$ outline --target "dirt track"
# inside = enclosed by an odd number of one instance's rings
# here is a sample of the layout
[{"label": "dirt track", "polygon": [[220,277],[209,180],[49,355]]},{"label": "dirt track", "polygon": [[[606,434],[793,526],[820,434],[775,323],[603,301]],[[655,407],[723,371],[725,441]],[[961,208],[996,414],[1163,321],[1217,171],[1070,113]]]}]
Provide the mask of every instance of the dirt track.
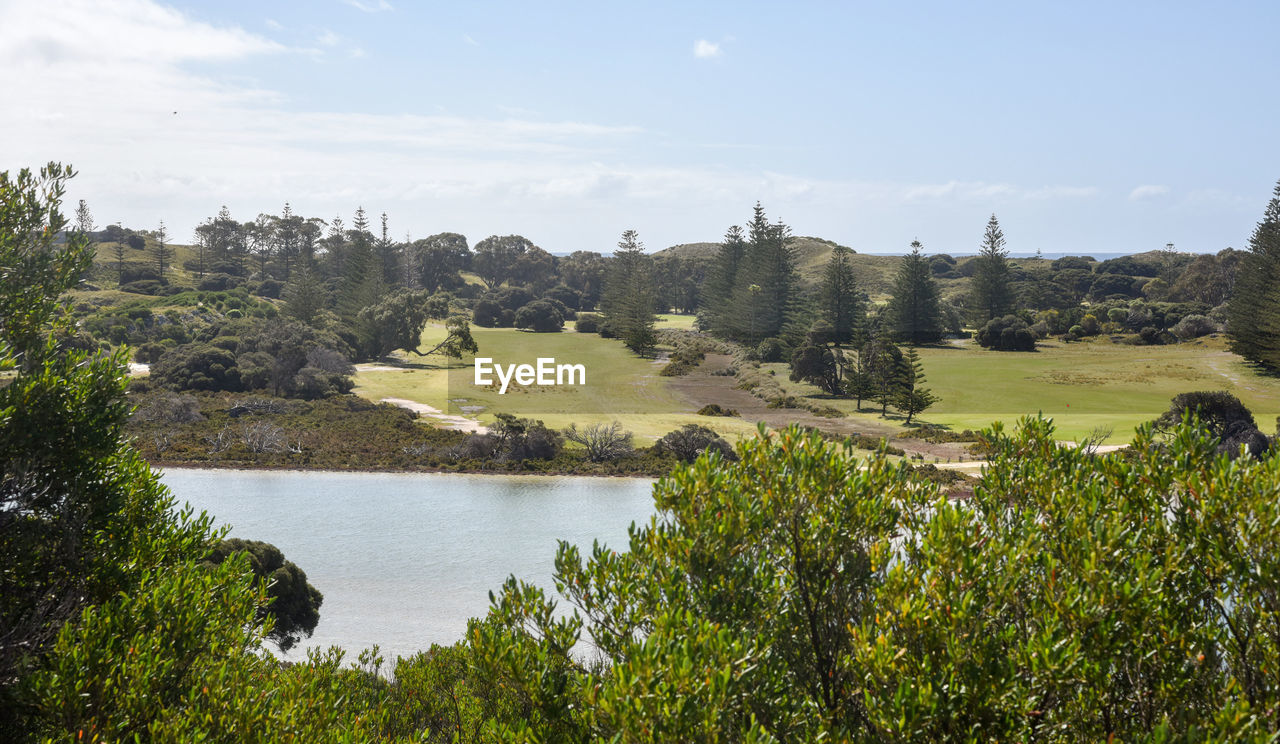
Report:
[{"label": "dirt track", "polygon": [[934,459],[959,461],[972,459],[962,443],[937,444],[915,439],[903,439],[891,438],[896,430],[892,426],[854,418],[830,418],[818,416],[803,409],[768,408],[764,401],[746,391],[735,388],[736,377],[714,373],[728,369],[732,359],[729,355],[708,354],[703,363],[691,373],[671,379],[671,388],[688,402],[694,411],[712,403],[738,411],[743,421],[756,422],[762,421],[771,428],[782,428],[791,423],[806,425],[837,434],[860,434],[877,437],[889,437],[892,445],[903,449],[909,454],[922,454],[928,462]]}]

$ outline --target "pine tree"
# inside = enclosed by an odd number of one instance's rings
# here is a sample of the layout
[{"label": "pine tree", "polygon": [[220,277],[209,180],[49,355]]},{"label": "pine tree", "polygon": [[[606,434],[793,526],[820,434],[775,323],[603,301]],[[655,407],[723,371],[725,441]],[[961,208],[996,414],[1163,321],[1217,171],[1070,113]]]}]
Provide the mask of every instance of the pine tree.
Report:
[{"label": "pine tree", "polygon": [[155,240],[152,251],[152,254],[156,264],[157,273],[163,278],[166,271],[172,258],[172,252],[167,243],[167,230],[162,219],[155,233]]},{"label": "pine tree", "polygon": [[284,312],[304,323],[312,325],[319,314],[324,309],[326,302],[326,294],[323,286],[312,267],[306,262],[302,262],[296,267],[284,289],[283,296],[285,303]]},{"label": "pine tree", "polygon": [[972,307],[972,320],[978,328],[991,320],[1008,314],[1013,310],[1014,301],[1004,237],[996,217],[993,213],[987,224],[979,255],[974,259],[975,267],[971,282],[970,303]]},{"label": "pine tree", "polygon": [[340,278],[337,303],[337,311],[340,318],[354,327],[360,310],[378,303],[385,293],[385,285],[382,280],[382,272],[375,256],[372,235],[368,232],[369,223],[362,207],[357,209],[353,222],[353,227],[348,233],[348,250],[343,273]]},{"label": "pine tree", "polygon": [[92,245],[91,233],[95,230],[94,221],[90,210],[85,200],[80,199],[76,210],[74,222],[76,232],[81,233]]},{"label": "pine tree", "polygon": [[911,243],[912,252],[902,258],[896,277],[889,306],[889,312],[895,338],[914,345],[938,341],[942,335],[942,318],[937,285],[933,279],[929,265],[922,253],[922,244],[917,240]]},{"label": "pine tree", "polygon": [[626,230],[622,235],[607,274],[601,305],[605,321],[633,352],[644,354],[651,350],[656,342],[654,327],[656,320],[654,312],[655,290],[651,257],[645,254],[636,230]]},{"label": "pine tree", "polygon": [[752,221],[748,229],[748,239],[742,265],[736,278],[733,307],[739,324],[746,323],[745,334],[740,326],[736,335],[738,339],[754,345],[765,338],[778,336],[789,321],[794,317],[797,306],[798,275],[793,254],[788,242],[790,231],[786,224],[768,222],[761,204],[756,202]]},{"label": "pine tree", "polygon": [[119,287],[124,284],[123,279],[125,268],[125,244],[122,239],[115,243],[113,251],[116,261],[117,283]]},{"label": "pine tree", "polygon": [[915,415],[922,412],[932,406],[939,399],[928,389],[920,386],[926,380],[921,362],[915,348],[909,348],[903,361],[903,380],[894,402],[893,406],[906,415],[905,423],[909,425]]},{"label": "pine tree", "polygon": [[905,383],[907,369],[902,352],[891,340],[881,334],[869,339],[861,354],[860,364],[865,370],[865,378],[863,382],[870,398],[881,405],[881,415],[886,416],[889,405],[894,405]]},{"label": "pine tree", "polygon": [[865,321],[866,303],[857,283],[849,257],[853,252],[845,246],[837,246],[826,267],[819,293],[819,314],[822,321],[832,328],[832,340],[838,344],[850,344]]},{"label": "pine tree", "polygon": [[1242,259],[1228,307],[1227,331],[1232,350],[1248,360],[1275,372],[1280,372],[1280,182],[1278,182],[1263,217],[1250,237],[1249,250]]},{"label": "pine tree", "polygon": [[733,292],[746,249],[746,240],[741,228],[735,224],[728,229],[716,255],[705,286],[699,316],[699,326],[716,336],[731,338],[737,335],[738,325],[735,321],[733,310]]},{"label": "pine tree", "polygon": [[274,243],[276,256],[283,261],[284,275],[285,279],[289,279],[291,268],[291,261],[299,254],[299,237],[302,220],[300,216],[294,214],[289,203],[286,202],[279,218],[274,221],[275,230]]},{"label": "pine tree", "polygon": [[344,222],[340,216],[336,216],[329,222],[329,231],[324,239],[325,253],[327,260],[327,271],[329,277],[343,277],[348,250],[346,230]]},{"label": "pine tree", "polygon": [[402,274],[400,270],[395,241],[391,238],[388,225],[388,216],[384,211],[380,216],[380,234],[375,243],[375,251],[383,276],[384,283],[389,286],[393,286],[401,280]]}]

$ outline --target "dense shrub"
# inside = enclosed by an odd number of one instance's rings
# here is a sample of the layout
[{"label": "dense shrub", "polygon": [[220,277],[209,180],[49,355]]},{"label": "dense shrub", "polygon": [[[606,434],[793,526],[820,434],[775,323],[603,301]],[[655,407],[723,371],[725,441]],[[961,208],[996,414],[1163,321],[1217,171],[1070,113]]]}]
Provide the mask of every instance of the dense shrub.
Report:
[{"label": "dense shrub", "polygon": [[1211,334],[1219,331],[1219,325],[1204,315],[1193,314],[1181,318],[1170,330],[1178,339],[1189,340]]},{"label": "dense shrub", "polygon": [[1066,270],[1073,270],[1092,271],[1094,260],[1092,257],[1084,256],[1066,256],[1053,260],[1050,265],[1051,269],[1055,272]]},{"label": "dense shrub", "polygon": [[501,326],[503,318],[503,309],[494,299],[486,297],[479,300],[473,308],[472,321],[477,326],[490,328]]},{"label": "dense shrub", "polygon": [[235,356],[231,351],[206,343],[193,343],[180,346],[165,352],[151,368],[150,375],[153,382],[177,390],[237,391],[243,388]]},{"label": "dense shrub", "polygon": [[704,406],[696,412],[696,415],[722,417],[736,417],[740,415],[737,410],[723,407],[716,403],[712,403]]},{"label": "dense shrub", "polygon": [[553,299],[562,304],[569,309],[575,311],[580,309],[582,296],[580,292],[562,284],[556,286],[544,293],[543,299]]},{"label": "dense shrub", "polygon": [[126,292],[156,296],[164,294],[167,289],[167,282],[155,279],[146,279],[130,282],[120,285],[119,290]]},{"label": "dense shrub", "polygon": [[243,278],[225,273],[214,273],[206,276],[198,282],[197,288],[202,291],[223,291],[238,288],[243,282]]},{"label": "dense shrub", "polygon": [[724,458],[731,460],[737,459],[732,447],[729,443],[709,428],[694,424],[688,424],[663,436],[654,446],[658,450],[668,452],[683,462],[692,462],[705,452],[717,452]]},{"label": "dense shrub", "polygon": [[559,332],[563,327],[565,318],[562,313],[550,301],[542,300],[536,300],[523,306],[516,311],[514,319],[516,328],[532,330],[536,332]]},{"label": "dense shrub", "polygon": [[[917,473],[877,456],[864,461],[817,437],[789,430],[745,443],[740,465],[709,456],[657,485],[654,498],[663,515],[632,529],[629,550],[560,545],[555,581],[575,613],[562,621],[541,589],[511,579],[496,595],[488,619],[471,623],[469,641],[483,675],[514,686],[531,707],[519,718],[545,740],[734,741],[1265,741],[1278,725],[1268,716],[1280,702],[1280,642],[1271,608],[1280,564],[1271,547],[1280,539],[1280,507],[1274,498],[1280,461],[1230,465],[1193,432],[1175,433],[1166,450],[1143,432],[1130,454],[1097,455],[1057,446],[1051,424],[1028,420],[1016,434],[986,433],[994,458],[981,482],[963,502],[945,498],[929,467]],[[596,666],[576,664],[569,649],[587,637],[605,660]]]},{"label": "dense shrub", "polygon": [[1105,300],[1113,297],[1128,298],[1138,297],[1141,293],[1134,279],[1126,275],[1104,273],[1096,275],[1089,287],[1089,295],[1096,300]]},{"label": "dense shrub", "polygon": [[590,313],[579,313],[576,318],[576,331],[584,333],[596,333],[600,330],[601,319],[601,315]]},{"label": "dense shrub", "polygon": [[755,354],[760,361],[766,363],[774,363],[783,361],[787,357],[788,348],[786,344],[781,340],[777,338],[766,338],[756,347]]},{"label": "dense shrub", "polygon": [[981,346],[995,350],[1012,351],[1033,351],[1035,347],[1035,335],[1030,329],[1026,322],[1014,315],[1007,315],[990,321],[978,331],[976,339]]}]

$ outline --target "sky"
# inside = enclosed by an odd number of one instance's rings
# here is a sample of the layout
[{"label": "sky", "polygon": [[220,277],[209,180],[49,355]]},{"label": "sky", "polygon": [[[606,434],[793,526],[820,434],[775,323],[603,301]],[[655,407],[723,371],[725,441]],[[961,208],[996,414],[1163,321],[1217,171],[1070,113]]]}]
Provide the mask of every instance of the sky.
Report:
[{"label": "sky", "polygon": [[902,253],[917,238],[929,253],[974,253],[990,214],[997,214],[1012,253],[1117,253],[1174,246],[1189,253],[1244,247],[1280,176],[1278,2],[672,2],[415,2],[403,0],[156,2],[152,0],[0,0],[0,171],[62,160],[80,173],[68,186],[68,213],[84,198],[98,223],[153,230],[163,219],[175,241],[189,240],[194,227],[224,205],[242,222],[290,204],[296,214],[347,221],[359,206],[375,217],[383,212],[396,239],[460,231],[474,244],[488,235],[519,233],[551,252],[612,251],[624,229],[636,229],[650,251],[681,243],[720,240],[728,226],[748,222],[755,202],[798,234],[823,237],[868,253]]}]

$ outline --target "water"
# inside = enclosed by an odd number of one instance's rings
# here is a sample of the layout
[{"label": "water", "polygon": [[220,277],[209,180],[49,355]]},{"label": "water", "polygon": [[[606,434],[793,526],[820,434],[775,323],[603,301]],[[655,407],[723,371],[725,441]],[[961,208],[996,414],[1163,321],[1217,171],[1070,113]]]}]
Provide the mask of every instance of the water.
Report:
[{"label": "water", "polygon": [[214,516],[218,525],[231,525],[231,536],[270,542],[307,573],[308,580],[325,595],[315,635],[299,644],[286,658],[302,658],[307,647],[341,646],[350,657],[377,643],[388,660],[429,648],[432,643],[449,644],[462,638],[468,618],[488,612],[488,592],[497,590],[509,574],[554,591],[551,577],[558,538],[589,549],[594,538],[622,550],[629,524],[646,521],[654,512],[649,479],[608,478],[170,469],[162,477],[177,499]]}]

